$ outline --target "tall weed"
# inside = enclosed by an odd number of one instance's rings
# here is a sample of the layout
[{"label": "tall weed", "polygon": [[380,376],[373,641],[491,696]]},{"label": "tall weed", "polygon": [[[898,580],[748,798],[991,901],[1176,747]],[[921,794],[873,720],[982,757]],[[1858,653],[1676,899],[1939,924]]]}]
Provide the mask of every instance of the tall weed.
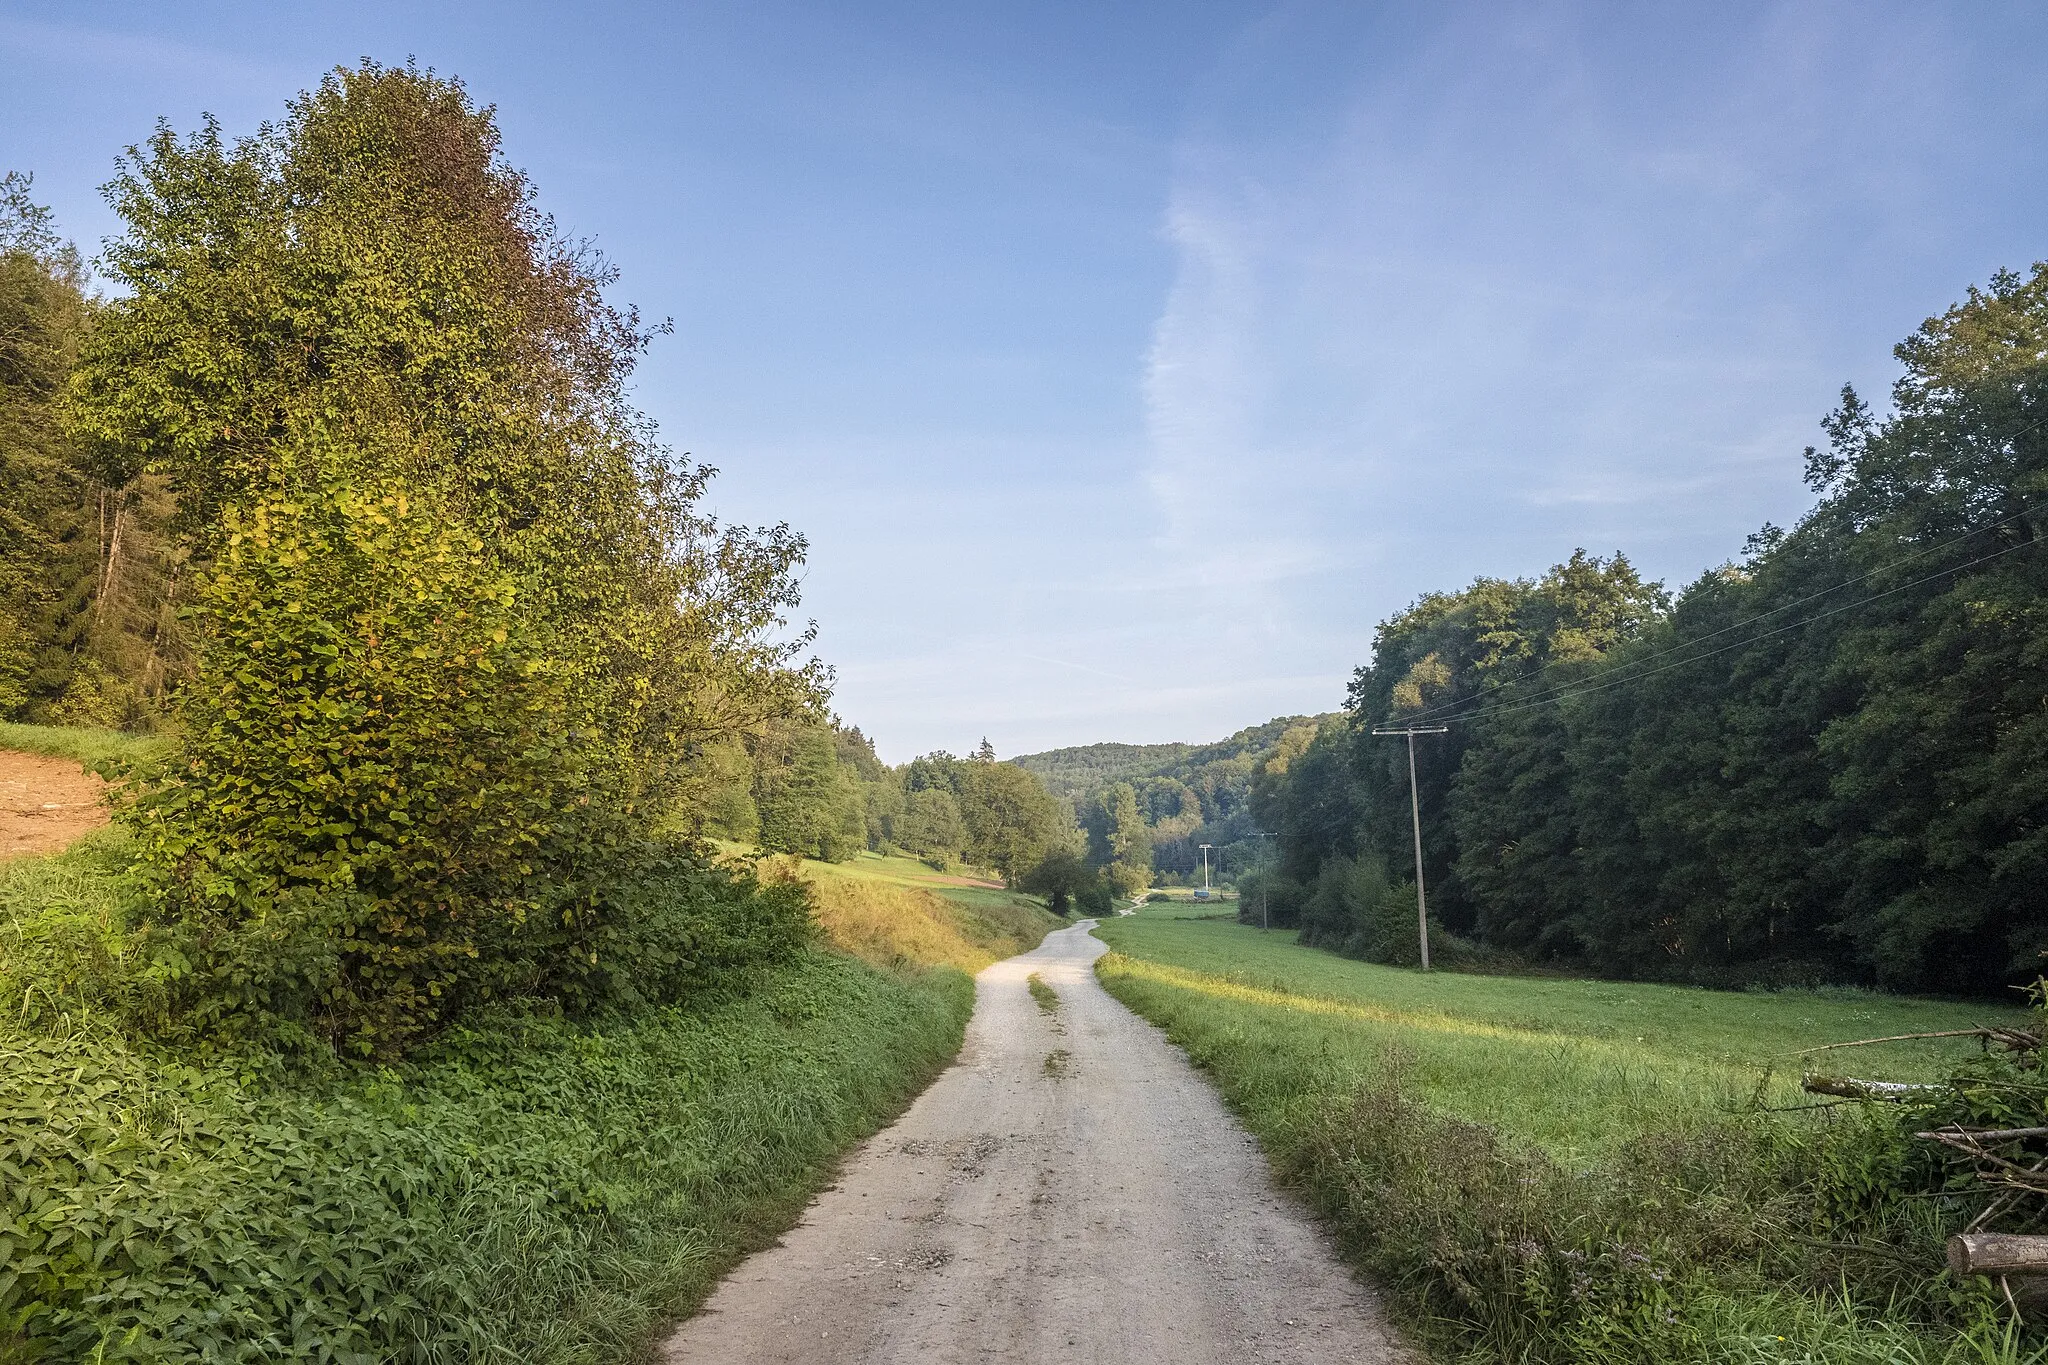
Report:
[{"label": "tall weed", "polygon": [[0,867],[0,1026],[65,1031],[102,1019],[131,1019],[146,1028],[162,1028],[168,999],[164,981],[151,971],[128,932],[126,867],[130,859],[129,844],[117,830],[101,830],[56,857],[21,858]]},{"label": "tall weed", "polygon": [[266,1081],[222,1064],[193,1068],[99,1028],[59,1037],[0,1033],[0,1361],[358,1361],[556,1363],[614,1361],[631,1352],[662,1317],[690,1307],[724,1266],[784,1225],[846,1145],[884,1123],[954,1053],[972,998],[958,973],[899,979],[841,957],[809,953],[767,975],[752,993],[702,1010],[654,1009],[601,1025],[510,1011],[449,1031],[409,1065]]}]

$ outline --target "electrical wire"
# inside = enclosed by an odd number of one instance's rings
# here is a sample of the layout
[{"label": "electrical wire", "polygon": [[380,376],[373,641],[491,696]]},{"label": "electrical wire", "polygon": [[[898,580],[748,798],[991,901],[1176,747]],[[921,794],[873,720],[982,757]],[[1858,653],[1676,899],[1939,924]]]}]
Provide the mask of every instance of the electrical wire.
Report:
[{"label": "electrical wire", "polygon": [[[1633,670],[1671,654],[1694,649],[1706,642],[1835,593],[1841,590],[2000,528],[2041,509],[2028,507],[2020,509],[1984,526],[1975,528],[1854,577],[1695,638],[1617,666],[1617,671]],[[1449,721],[1467,719],[1480,713],[1448,714],[1470,704],[1474,697],[1442,703],[1401,718],[1404,725],[1425,721]],[[1578,691],[1578,684],[1563,684],[1546,692],[1517,700],[1517,704],[1535,704]],[[1995,445],[2003,446],[2048,424],[2048,416],[1998,438]],[[1502,685],[1507,688],[1540,675],[1541,671],[1557,666],[1560,661],[1545,662],[1539,671]],[[1793,627],[1785,627],[1751,638],[1759,641]],[[1863,600],[1874,601],[1897,591],[1903,591],[1903,587]],[[1829,612],[1795,624],[1807,624],[1835,613]],[[1726,650],[1717,650],[1695,657],[1701,659],[1713,657]],[[1665,670],[1658,669],[1634,675],[1648,677]],[[1909,587],[1929,580],[1923,579],[1904,586]]]},{"label": "electrical wire", "polygon": [[1441,718],[1441,723],[1462,723],[1493,715],[1507,714],[1571,697],[1602,691],[1698,662],[1804,627],[1900,593],[1947,575],[1960,572],[2040,542],[2028,539],[1958,565],[1950,566],[1910,582],[1705,653],[1674,661],[1659,668],[1618,678],[1594,680],[1583,686],[1558,688],[1552,694],[1489,706],[1463,714]]}]

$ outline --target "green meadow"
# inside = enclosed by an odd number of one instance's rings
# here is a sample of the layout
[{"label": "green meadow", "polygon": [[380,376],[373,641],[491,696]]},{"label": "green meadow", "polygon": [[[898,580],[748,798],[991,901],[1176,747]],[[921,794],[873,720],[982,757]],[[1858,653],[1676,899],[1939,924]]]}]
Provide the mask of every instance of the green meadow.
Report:
[{"label": "green meadow", "polygon": [[2025,1022],[2018,1007],[1890,997],[1855,991],[1732,993],[1616,981],[1420,972],[1342,959],[1194,906],[1160,904],[1097,927],[1113,951],[1097,964],[1103,985],[1185,1048],[1264,1145],[1281,1179],[1311,1200],[1353,1260],[1380,1280],[1412,1328],[1444,1357],[1475,1361],[2009,1361],[2025,1358],[1991,1290],[1941,1273],[1941,1240],[1954,1216],[1938,1202],[1884,1195],[1916,1158],[1895,1111],[1818,1101],[1798,1088],[1803,1066],[1900,1080],[1941,1077],[1976,1050],[1969,1040],[1922,1041],[1800,1056],[1804,1050],[1858,1038]]},{"label": "green meadow", "polygon": [[[1417,971],[1363,963],[1295,945],[1293,935],[1159,906],[1103,924],[1096,932],[1122,956],[1103,967],[1104,980],[1149,1017],[1196,1037],[1221,1029],[1303,1082],[1298,1068],[1311,1059],[1317,1088],[1347,1087],[1374,1073],[1389,1046],[1406,1054],[1409,1084],[1433,1106],[1566,1153],[1610,1149],[1646,1128],[1742,1109],[1758,1098],[1770,1105],[1799,1105],[1800,1050],[1853,1039],[2021,1022],[2022,1009],[1841,991],[1740,993],[1638,983]],[[1905,1043],[1811,1059],[1821,1069],[1877,1068],[1889,1079],[1928,1079],[1975,1047],[1963,1040]]]}]

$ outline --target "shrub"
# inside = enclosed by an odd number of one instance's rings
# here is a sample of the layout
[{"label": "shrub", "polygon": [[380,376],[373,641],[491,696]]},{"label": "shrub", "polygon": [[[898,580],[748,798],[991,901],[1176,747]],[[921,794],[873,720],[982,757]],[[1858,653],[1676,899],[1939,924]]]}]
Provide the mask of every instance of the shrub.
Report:
[{"label": "shrub", "polygon": [[229,514],[227,546],[197,590],[205,630],[200,677],[182,699],[183,745],[125,817],[140,837],[149,899],[190,971],[184,983],[204,1014],[228,1021],[256,1014],[315,1023],[331,1043],[362,1052],[394,1052],[468,1003],[527,985],[535,954],[513,946],[524,930],[549,938],[565,912],[559,881],[588,842],[616,833],[616,813],[590,810],[589,778],[565,721],[564,685],[515,606],[519,588],[476,538],[402,492],[331,483],[307,499],[275,498]]}]

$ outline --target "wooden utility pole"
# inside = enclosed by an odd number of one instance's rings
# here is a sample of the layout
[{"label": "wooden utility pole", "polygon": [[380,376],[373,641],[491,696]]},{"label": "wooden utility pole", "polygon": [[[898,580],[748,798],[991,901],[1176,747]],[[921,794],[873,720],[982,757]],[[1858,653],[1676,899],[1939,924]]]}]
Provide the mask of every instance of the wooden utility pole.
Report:
[{"label": "wooden utility pole", "polygon": [[1416,734],[1448,734],[1448,726],[1433,727],[1375,728],[1371,733],[1377,736],[1402,735],[1406,737],[1411,791],[1411,810],[1414,844],[1415,878],[1417,884],[1418,924],[1421,971],[1430,971],[1430,961],[1422,848],[1419,817],[1419,798],[1416,773],[1414,741]]}]

